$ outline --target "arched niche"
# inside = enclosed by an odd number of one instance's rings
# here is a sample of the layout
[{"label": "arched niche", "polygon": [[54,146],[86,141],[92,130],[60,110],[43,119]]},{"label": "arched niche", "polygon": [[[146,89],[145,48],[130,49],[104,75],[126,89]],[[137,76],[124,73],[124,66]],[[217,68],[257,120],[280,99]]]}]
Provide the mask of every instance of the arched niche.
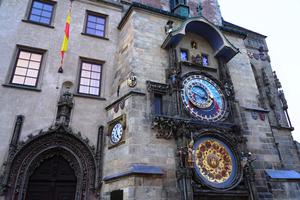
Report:
[{"label": "arched niche", "polygon": [[219,28],[212,24],[202,17],[196,18],[191,18],[183,22],[180,27],[170,32],[162,45],[162,48],[167,49],[171,47],[176,47],[179,42],[185,37],[187,33],[193,33],[198,35],[206,39],[209,43],[213,49],[215,58],[221,58],[225,62],[227,62],[233,58],[239,51],[239,50],[230,43],[224,35],[219,29]]},{"label": "arched niche", "polygon": [[2,185],[6,199],[12,200],[20,200],[25,198],[27,188],[30,177],[43,161],[54,156],[61,156],[67,161],[76,174],[76,187],[75,200],[83,200],[94,199],[96,195],[95,189],[98,187],[97,178],[98,175],[94,149],[88,144],[88,140],[81,137],[80,133],[74,134],[71,129],[63,126],[50,127],[48,131],[41,131],[38,135],[29,137],[29,138],[25,143],[19,144],[17,150],[8,158],[5,175],[3,178]]}]

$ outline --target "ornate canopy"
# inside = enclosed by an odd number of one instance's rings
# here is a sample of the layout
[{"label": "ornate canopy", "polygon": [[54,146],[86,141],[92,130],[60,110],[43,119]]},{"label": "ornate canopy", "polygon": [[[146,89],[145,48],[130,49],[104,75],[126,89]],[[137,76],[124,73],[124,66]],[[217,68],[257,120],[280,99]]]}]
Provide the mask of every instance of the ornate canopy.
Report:
[{"label": "ornate canopy", "polygon": [[198,17],[196,18],[191,18],[183,22],[181,26],[177,29],[170,32],[162,45],[162,48],[167,49],[172,46],[176,46],[181,40],[188,32],[197,34],[205,38],[213,48],[215,57],[222,58],[226,63],[231,59],[240,51],[230,43],[219,29],[204,18],[202,17]]}]

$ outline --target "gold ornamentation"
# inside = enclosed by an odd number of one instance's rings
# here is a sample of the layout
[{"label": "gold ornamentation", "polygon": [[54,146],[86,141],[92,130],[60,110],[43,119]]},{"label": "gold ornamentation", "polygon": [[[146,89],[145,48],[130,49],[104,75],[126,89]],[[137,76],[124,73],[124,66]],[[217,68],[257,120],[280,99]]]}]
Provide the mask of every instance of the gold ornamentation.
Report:
[{"label": "gold ornamentation", "polygon": [[137,83],[137,78],[135,74],[133,73],[131,73],[127,80],[127,85],[130,87],[135,87]]},{"label": "gold ornamentation", "polygon": [[211,139],[207,139],[200,143],[196,149],[195,150],[195,162],[202,176],[210,182],[218,183],[222,183],[226,181],[230,176],[232,172],[232,161],[231,157],[226,149],[222,144],[215,140]]}]

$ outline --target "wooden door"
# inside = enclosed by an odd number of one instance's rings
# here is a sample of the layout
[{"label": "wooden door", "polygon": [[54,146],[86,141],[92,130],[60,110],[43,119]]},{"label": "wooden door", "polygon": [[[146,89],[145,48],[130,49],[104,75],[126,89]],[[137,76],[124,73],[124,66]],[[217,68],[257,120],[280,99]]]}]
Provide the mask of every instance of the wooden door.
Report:
[{"label": "wooden door", "polygon": [[76,188],[76,177],[73,169],[69,165],[69,164],[63,157],[59,156],[55,156],[46,160],[38,167],[30,178],[27,189],[26,200],[74,200],[75,196]]}]

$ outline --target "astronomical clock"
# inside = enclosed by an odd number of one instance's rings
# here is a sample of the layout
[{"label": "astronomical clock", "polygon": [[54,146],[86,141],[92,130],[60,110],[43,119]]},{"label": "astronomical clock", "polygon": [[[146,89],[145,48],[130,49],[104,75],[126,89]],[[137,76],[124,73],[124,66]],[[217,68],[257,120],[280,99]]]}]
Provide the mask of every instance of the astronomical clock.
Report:
[{"label": "astronomical clock", "polygon": [[204,121],[209,121],[214,122],[223,119],[226,113],[227,109],[226,101],[222,91],[218,85],[214,81],[207,77],[202,75],[189,75],[183,82],[183,87],[181,91],[181,96],[184,107],[192,116]]},{"label": "astronomical clock", "polygon": [[[247,199],[250,195],[251,185],[249,180],[243,180],[245,170],[250,175],[250,156],[243,153],[241,149],[245,149],[245,141],[236,122],[239,114],[235,110],[234,90],[230,76],[226,64],[238,51],[228,44],[227,48],[219,47],[217,49],[211,35],[206,35],[206,31],[201,35],[199,30],[193,30],[193,26],[187,26],[184,28],[184,24],[182,29],[178,30],[178,37],[174,32],[172,37],[166,39],[162,46],[163,48],[168,49],[171,62],[170,67],[168,71],[166,84],[147,81],[148,91],[154,93],[153,98],[154,104],[159,108],[160,112],[153,112],[154,117],[153,122],[154,128],[157,128],[157,137],[168,139],[174,138],[177,146],[177,177],[178,183],[181,189],[181,199],[205,199],[209,198],[218,199],[219,194],[229,196],[229,199]],[[198,23],[202,26],[209,26],[199,19]],[[190,29],[193,34],[186,33]],[[182,37],[183,29],[186,35]],[[164,109],[167,103],[169,109]],[[215,36],[220,33],[214,32]],[[159,101],[158,97],[163,97]],[[224,44],[228,41],[223,40]]]}]

